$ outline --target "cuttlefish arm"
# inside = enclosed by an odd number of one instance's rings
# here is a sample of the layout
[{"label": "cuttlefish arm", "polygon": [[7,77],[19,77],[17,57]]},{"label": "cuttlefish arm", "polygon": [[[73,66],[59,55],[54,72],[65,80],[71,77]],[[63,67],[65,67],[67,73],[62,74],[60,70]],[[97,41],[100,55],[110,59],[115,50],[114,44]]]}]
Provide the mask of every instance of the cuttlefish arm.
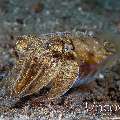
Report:
[{"label": "cuttlefish arm", "polygon": [[54,77],[51,81],[51,88],[47,95],[47,96],[49,99],[58,97],[65,94],[72,86],[73,82],[77,79],[79,70],[79,67],[76,61],[72,60],[66,61],[60,61],[62,60],[59,61],[60,67],[60,68],[56,75]]}]

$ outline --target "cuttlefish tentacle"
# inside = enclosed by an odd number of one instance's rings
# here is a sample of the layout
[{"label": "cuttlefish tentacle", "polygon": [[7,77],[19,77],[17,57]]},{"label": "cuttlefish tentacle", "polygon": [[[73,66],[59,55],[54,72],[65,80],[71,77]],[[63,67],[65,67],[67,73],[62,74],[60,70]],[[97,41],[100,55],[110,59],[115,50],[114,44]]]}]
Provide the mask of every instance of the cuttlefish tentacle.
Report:
[{"label": "cuttlefish tentacle", "polygon": [[9,73],[6,80],[3,82],[5,87],[6,87],[6,94],[12,95],[14,93],[15,95],[15,87],[14,89],[16,82],[17,82],[23,79],[24,75],[29,67],[29,65],[31,61],[26,57],[23,61],[23,59],[21,59],[17,61],[15,66],[14,67],[11,71],[10,73],[9,71]]},{"label": "cuttlefish tentacle", "polygon": [[[34,77],[33,78],[29,85],[28,85],[23,93],[25,94],[23,95],[29,95],[35,93],[36,93],[50,82],[52,77],[53,77],[54,74],[56,74],[56,69],[51,69],[52,64],[51,57],[46,57],[48,58],[43,59],[41,63],[42,63],[41,66],[40,66],[38,71],[37,72],[36,76]],[[48,78],[49,75],[49,80]],[[47,64],[48,63],[50,64]]]},{"label": "cuttlefish tentacle", "polygon": [[[25,90],[23,89],[27,88],[25,87],[29,85],[32,80],[36,75],[38,71],[39,68],[37,67],[40,66],[38,60],[37,62],[37,58],[33,56],[31,56],[29,60],[29,65],[27,69],[22,71],[22,75],[20,75],[20,78],[18,78],[15,88],[15,90],[16,94],[21,94],[19,93]],[[28,64],[27,60],[24,67],[27,65],[28,65]]]},{"label": "cuttlefish tentacle", "polygon": [[[38,73],[37,75],[33,80],[30,85],[26,90],[26,93],[29,94],[37,93],[39,90],[46,86],[51,82],[49,81],[52,81],[53,76],[56,76],[56,71],[57,73],[56,69],[52,69],[54,70],[48,68],[48,67],[43,66],[44,69],[43,70],[44,70],[42,74],[42,75]],[[37,71],[40,72],[41,70]],[[49,80],[48,78],[49,75]]]}]

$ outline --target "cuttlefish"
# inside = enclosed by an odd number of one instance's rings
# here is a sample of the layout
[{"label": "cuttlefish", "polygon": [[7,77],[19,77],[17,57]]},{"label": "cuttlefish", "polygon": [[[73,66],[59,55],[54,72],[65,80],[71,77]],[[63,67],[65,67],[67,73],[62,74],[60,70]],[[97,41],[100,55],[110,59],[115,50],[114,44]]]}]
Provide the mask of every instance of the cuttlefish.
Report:
[{"label": "cuttlefish", "polygon": [[15,49],[18,55],[18,58],[15,65],[9,74],[4,85],[6,88],[9,95],[9,96],[14,97],[20,98],[29,95],[31,95],[38,92],[45,87],[49,86],[50,88],[46,95],[49,99],[55,98],[65,94],[70,88],[79,86],[79,85],[88,83],[89,82],[95,79],[96,74],[98,73],[105,64],[108,58],[113,55],[114,52],[110,50],[108,46],[106,46],[105,42],[103,42],[93,37],[81,35],[76,35],[72,33],[66,32],[59,32],[55,33],[45,34],[38,36],[34,36],[30,35],[17,37],[17,41]]}]

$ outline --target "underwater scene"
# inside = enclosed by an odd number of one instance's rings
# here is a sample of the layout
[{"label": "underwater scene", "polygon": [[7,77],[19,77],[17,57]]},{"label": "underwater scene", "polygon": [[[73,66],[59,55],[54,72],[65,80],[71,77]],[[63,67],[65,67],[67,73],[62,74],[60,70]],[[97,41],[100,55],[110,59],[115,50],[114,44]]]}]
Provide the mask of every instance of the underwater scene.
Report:
[{"label": "underwater scene", "polygon": [[120,120],[120,13],[120,0],[0,0],[0,120]]}]

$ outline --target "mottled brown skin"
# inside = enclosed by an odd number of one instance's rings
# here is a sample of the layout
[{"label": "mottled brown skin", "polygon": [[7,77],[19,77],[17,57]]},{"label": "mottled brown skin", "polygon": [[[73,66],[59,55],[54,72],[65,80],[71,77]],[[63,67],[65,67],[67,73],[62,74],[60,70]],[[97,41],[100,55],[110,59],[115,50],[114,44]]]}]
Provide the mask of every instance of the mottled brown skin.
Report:
[{"label": "mottled brown skin", "polygon": [[74,82],[78,77],[78,74],[80,78],[84,77],[88,75],[92,72],[96,72],[97,68],[97,66],[101,64],[108,56],[112,54],[113,53],[108,52],[103,44],[97,41],[96,39],[88,37],[77,36],[73,35],[70,33],[55,33],[53,34],[41,35],[40,37],[32,36],[26,36],[18,37],[18,41],[16,44],[16,51],[17,51],[19,55],[19,59],[17,61],[15,66],[11,72],[11,74],[9,78],[8,79],[9,87],[11,96],[20,97],[27,96],[25,95],[30,95],[39,91],[45,86],[46,86],[51,83],[51,88],[47,95],[49,99],[50,98],[54,98],[58,96],[62,95],[71,88]]}]

